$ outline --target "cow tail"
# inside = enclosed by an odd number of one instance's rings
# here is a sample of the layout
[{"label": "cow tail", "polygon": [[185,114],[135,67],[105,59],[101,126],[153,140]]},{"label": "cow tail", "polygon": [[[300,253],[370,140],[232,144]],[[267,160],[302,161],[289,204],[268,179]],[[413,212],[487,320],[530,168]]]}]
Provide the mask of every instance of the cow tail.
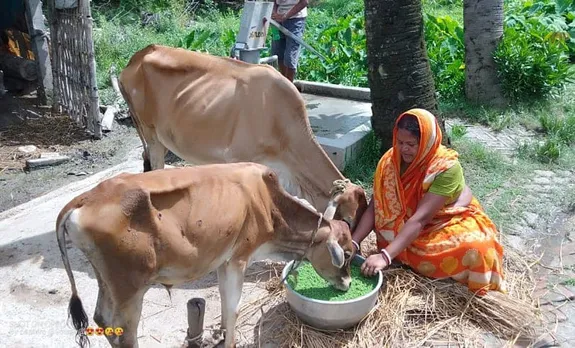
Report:
[{"label": "cow tail", "polygon": [[69,313],[69,318],[71,315],[74,327],[77,331],[76,336],[76,341],[80,347],[84,348],[90,343],[86,334],[85,331],[89,324],[87,316],[83,307],[82,302],[78,295],[78,293],[68,257],[66,246],[66,233],[67,235],[66,224],[70,215],[75,209],[71,209],[70,211],[66,212],[57,226],[56,235],[61,255],[71,286],[72,294],[69,303],[68,311]]}]

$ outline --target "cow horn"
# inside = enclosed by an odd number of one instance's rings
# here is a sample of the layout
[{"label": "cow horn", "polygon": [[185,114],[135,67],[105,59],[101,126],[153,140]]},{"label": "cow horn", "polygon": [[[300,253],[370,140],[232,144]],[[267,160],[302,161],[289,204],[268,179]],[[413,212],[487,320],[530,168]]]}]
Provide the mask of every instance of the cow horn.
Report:
[{"label": "cow horn", "polygon": [[324,218],[327,220],[331,220],[334,218],[338,205],[334,199],[331,199],[329,202],[327,207],[324,213]]},{"label": "cow horn", "polygon": [[336,202],[336,197],[345,191],[348,185],[351,183],[349,179],[339,179],[334,181],[330,190],[330,200],[326,209],[324,213],[324,217],[328,220],[332,220],[337,210],[338,206]]},{"label": "cow horn", "polygon": [[330,195],[332,200],[337,195],[343,193],[351,182],[349,179],[340,179],[333,181],[332,186],[330,190]]}]

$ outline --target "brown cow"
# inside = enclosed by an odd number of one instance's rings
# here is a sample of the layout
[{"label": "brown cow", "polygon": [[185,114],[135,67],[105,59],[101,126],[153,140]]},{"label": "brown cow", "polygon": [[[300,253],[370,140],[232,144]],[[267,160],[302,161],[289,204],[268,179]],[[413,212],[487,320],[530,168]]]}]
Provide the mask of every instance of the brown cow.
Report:
[{"label": "brown cow", "polygon": [[[119,77],[119,86],[144,147],[144,171],[163,168],[165,155],[168,149],[184,160],[197,164],[244,162],[254,162],[263,164],[275,170],[284,189],[293,195],[304,198],[329,219],[334,218],[347,221],[353,228],[367,207],[365,192],[361,187],[347,181],[327,155],[314,136],[308,118],[304,100],[293,84],[269,65],[249,64],[238,60],[158,45],[151,45],[135,53]],[[332,184],[340,188],[333,191]]]},{"label": "brown cow", "polygon": [[102,182],[93,189],[74,198],[59,213],[56,224],[58,242],[72,289],[69,310],[83,347],[88,339],[83,331],[89,323],[79,297],[67,255],[66,237],[82,251],[94,268],[99,288],[94,320],[100,327],[123,327],[124,335],[107,337],[112,347],[138,347],[137,330],[142,308],[143,297],[151,285],[160,283],[168,287],[199,279],[217,269],[222,308],[222,329],[226,330],[225,348],[234,347],[235,338],[234,334],[246,268],[254,261],[266,259],[287,260],[304,258],[309,260],[319,274],[337,288],[347,290],[351,282],[349,264],[354,252],[349,227],[345,222],[325,219],[321,214],[287,193],[281,186],[275,172],[266,166],[253,163],[234,163],[159,170],[136,174],[122,174]]}]

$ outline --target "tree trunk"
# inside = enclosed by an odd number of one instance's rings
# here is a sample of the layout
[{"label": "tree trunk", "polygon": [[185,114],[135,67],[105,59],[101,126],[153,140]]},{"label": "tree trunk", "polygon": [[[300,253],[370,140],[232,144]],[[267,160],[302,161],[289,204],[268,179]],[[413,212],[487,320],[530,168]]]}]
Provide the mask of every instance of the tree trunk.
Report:
[{"label": "tree trunk", "polygon": [[464,0],[464,28],[465,50],[465,91],[466,97],[470,102],[500,106],[504,105],[505,101],[497,74],[497,68],[492,56],[503,35],[503,21],[504,17],[503,0]]},{"label": "tree trunk", "polygon": [[424,32],[421,0],[365,0],[365,23],[368,64],[368,79],[371,93],[372,109],[372,127],[382,143],[382,152],[392,147],[392,132],[395,120],[403,112],[413,108],[423,108],[437,116],[443,129],[443,123],[437,114],[437,105],[434,82],[427,55]]}]

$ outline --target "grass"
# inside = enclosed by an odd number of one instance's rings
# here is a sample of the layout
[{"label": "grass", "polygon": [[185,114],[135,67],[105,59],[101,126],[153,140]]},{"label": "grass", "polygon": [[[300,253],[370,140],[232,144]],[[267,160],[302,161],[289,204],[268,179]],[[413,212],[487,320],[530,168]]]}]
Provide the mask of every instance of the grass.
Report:
[{"label": "grass", "polygon": [[451,17],[456,20],[460,23],[463,23],[463,0],[422,0],[424,12],[431,14],[435,16],[447,16]]}]

